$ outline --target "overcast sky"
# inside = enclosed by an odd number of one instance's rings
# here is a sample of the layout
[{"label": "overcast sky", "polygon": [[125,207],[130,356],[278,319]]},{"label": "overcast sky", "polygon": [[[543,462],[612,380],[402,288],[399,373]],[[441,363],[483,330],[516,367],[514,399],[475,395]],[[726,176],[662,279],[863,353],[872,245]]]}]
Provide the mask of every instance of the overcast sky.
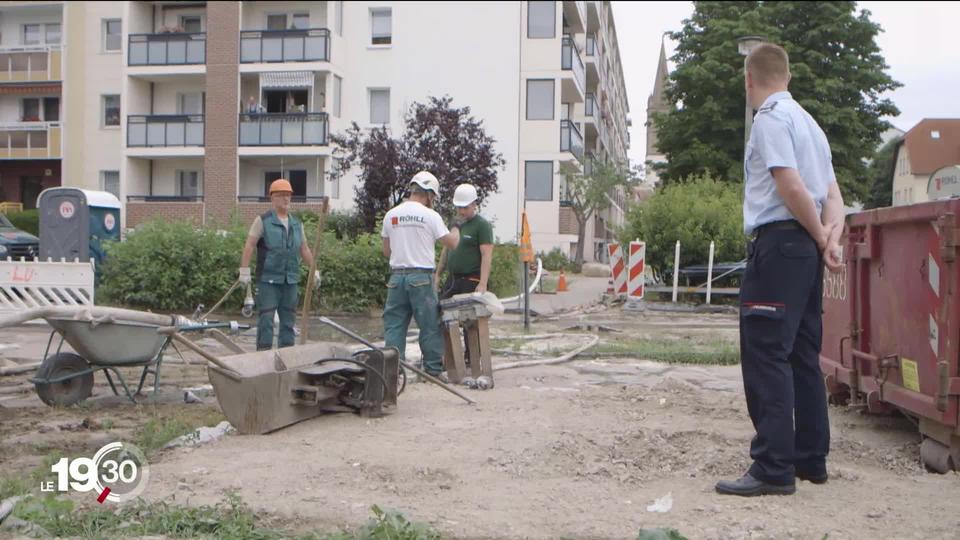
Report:
[{"label": "overcast sky", "polygon": [[[960,46],[956,44],[957,24],[960,19],[960,2],[858,2],[858,9],[868,9],[872,14],[870,19],[879,24],[883,30],[876,39],[889,67],[888,73],[903,86],[889,95],[902,113],[896,118],[886,118],[895,126],[906,131],[925,117],[960,118],[960,100],[956,96],[960,87]],[[645,156],[645,142],[646,101],[652,92],[662,32],[680,30],[683,20],[692,13],[692,4],[688,2],[635,2],[613,1],[613,7],[632,117],[630,160],[641,164]],[[673,55],[673,44],[667,39],[667,58]]]}]

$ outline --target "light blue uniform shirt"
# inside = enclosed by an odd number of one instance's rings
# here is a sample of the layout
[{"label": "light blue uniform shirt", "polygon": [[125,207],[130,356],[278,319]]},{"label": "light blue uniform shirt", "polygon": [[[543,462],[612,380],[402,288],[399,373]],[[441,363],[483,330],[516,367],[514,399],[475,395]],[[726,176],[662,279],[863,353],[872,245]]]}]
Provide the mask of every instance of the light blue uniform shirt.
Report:
[{"label": "light blue uniform shirt", "polygon": [[745,233],[749,235],[758,227],[771,222],[795,219],[778,193],[770,168],[781,167],[796,169],[813,200],[819,214],[827,197],[829,187],[836,179],[832,164],[832,156],[826,136],[814,119],[794,100],[789,92],[778,92],[768,97],[755,115],[749,140],[745,152],[744,174],[745,180],[745,195],[743,211]]}]

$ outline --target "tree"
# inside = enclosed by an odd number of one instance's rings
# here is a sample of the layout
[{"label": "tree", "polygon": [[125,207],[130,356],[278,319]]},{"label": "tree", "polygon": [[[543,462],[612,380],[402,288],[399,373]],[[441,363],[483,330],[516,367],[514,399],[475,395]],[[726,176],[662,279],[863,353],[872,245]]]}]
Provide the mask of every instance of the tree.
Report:
[{"label": "tree", "polygon": [[633,171],[611,162],[595,160],[590,174],[583,174],[578,166],[568,162],[561,162],[558,175],[562,178],[567,200],[571,202],[571,207],[578,223],[578,241],[575,261],[576,265],[582,265],[587,223],[597,213],[607,209],[612,205],[611,196],[618,188],[626,189],[634,177]]},{"label": "tree", "polygon": [[865,202],[864,208],[869,209],[891,206],[893,181],[895,167],[896,149],[902,138],[898,137],[890,141],[879,149],[869,165],[867,174],[870,184],[869,198]]},{"label": "tree", "polygon": [[666,156],[667,164],[656,166],[665,183],[702,173],[730,181],[742,180],[744,113],[743,58],[737,51],[737,37],[757,34],[785,47],[790,56],[792,77],[789,89],[796,100],[817,120],[829,139],[838,180],[846,199],[863,200],[867,193],[865,158],[871,157],[888,123],[881,118],[900,114],[892,102],[879,96],[902,85],[892,80],[875,40],[881,28],[869,19],[869,10],[856,11],[856,2],[737,2],[694,2],[694,11],[681,30],[670,35],[678,44],[673,60],[677,65],[670,77],[665,95],[673,105],[672,111],[655,115],[659,150]]},{"label": "tree", "polygon": [[403,199],[412,175],[421,170],[428,170],[439,179],[441,190],[437,211],[448,218],[453,216],[452,196],[457,184],[470,183],[477,187],[481,200],[498,189],[498,172],[504,168],[505,160],[495,149],[495,140],[484,131],[483,122],[471,116],[469,107],[456,108],[452,106],[452,98],[446,96],[442,98],[429,97],[426,103],[414,103],[404,117],[405,127],[402,139],[393,139],[385,128],[376,128],[367,133],[355,123],[342,135],[333,135],[335,164],[331,174],[336,179],[355,167],[360,169],[359,184],[355,189],[355,201],[365,229],[371,232],[375,227],[377,219]]}]

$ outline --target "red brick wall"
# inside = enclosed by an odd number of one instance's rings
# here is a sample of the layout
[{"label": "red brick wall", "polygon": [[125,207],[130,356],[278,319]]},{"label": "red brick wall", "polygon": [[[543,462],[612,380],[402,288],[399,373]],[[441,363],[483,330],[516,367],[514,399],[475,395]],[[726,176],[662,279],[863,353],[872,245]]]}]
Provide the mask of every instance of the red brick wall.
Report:
[{"label": "red brick wall", "polygon": [[559,234],[578,234],[578,223],[572,208],[568,207],[560,207],[559,224]]},{"label": "red brick wall", "polygon": [[133,228],[156,217],[161,217],[169,221],[190,221],[198,225],[204,223],[204,202],[170,202],[158,203],[136,202],[126,202],[126,228]]},{"label": "red brick wall", "polygon": [[[267,212],[272,208],[272,204],[267,201],[262,203],[239,203],[238,208],[238,213],[240,221],[245,224],[252,223],[255,218]],[[291,211],[308,210],[319,214],[322,210],[322,203],[291,203],[290,207]]]},{"label": "red brick wall", "polygon": [[[2,160],[0,164],[0,202],[25,202],[27,207],[34,207],[37,200],[27,201],[21,201],[21,177],[26,176],[40,177],[43,189],[61,186],[61,160]],[[44,176],[47,169],[51,171],[51,176]]]},{"label": "red brick wall", "polygon": [[227,1],[209,1],[207,5],[207,54],[205,130],[204,193],[206,208],[205,218],[208,224],[227,224],[237,206],[238,158],[237,153],[238,131],[239,67],[238,63],[239,47],[240,3]]}]

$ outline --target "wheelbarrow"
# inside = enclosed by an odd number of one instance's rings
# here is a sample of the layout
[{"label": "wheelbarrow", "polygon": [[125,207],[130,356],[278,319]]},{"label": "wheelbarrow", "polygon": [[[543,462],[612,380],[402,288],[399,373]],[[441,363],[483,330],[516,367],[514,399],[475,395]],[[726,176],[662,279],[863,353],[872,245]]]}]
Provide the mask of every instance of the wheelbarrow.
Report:
[{"label": "wheelbarrow", "polygon": [[[52,328],[41,363],[34,377],[30,379],[42,401],[49,406],[69,406],[80,402],[91,396],[95,372],[102,371],[115,395],[120,395],[116,384],[119,384],[127,398],[136,403],[135,396],[141,393],[148,375],[153,375],[154,396],[160,386],[160,370],[165,352],[172,342],[172,334],[160,334],[157,329],[172,326],[181,331],[199,331],[233,326],[237,331],[242,327],[234,323],[212,323],[196,324],[182,317],[115,308],[88,306],[36,308],[0,319],[0,327],[14,326],[35,319],[43,318]],[[132,392],[118,368],[142,367],[136,390]],[[64,343],[68,343],[75,352],[62,351]]]}]

